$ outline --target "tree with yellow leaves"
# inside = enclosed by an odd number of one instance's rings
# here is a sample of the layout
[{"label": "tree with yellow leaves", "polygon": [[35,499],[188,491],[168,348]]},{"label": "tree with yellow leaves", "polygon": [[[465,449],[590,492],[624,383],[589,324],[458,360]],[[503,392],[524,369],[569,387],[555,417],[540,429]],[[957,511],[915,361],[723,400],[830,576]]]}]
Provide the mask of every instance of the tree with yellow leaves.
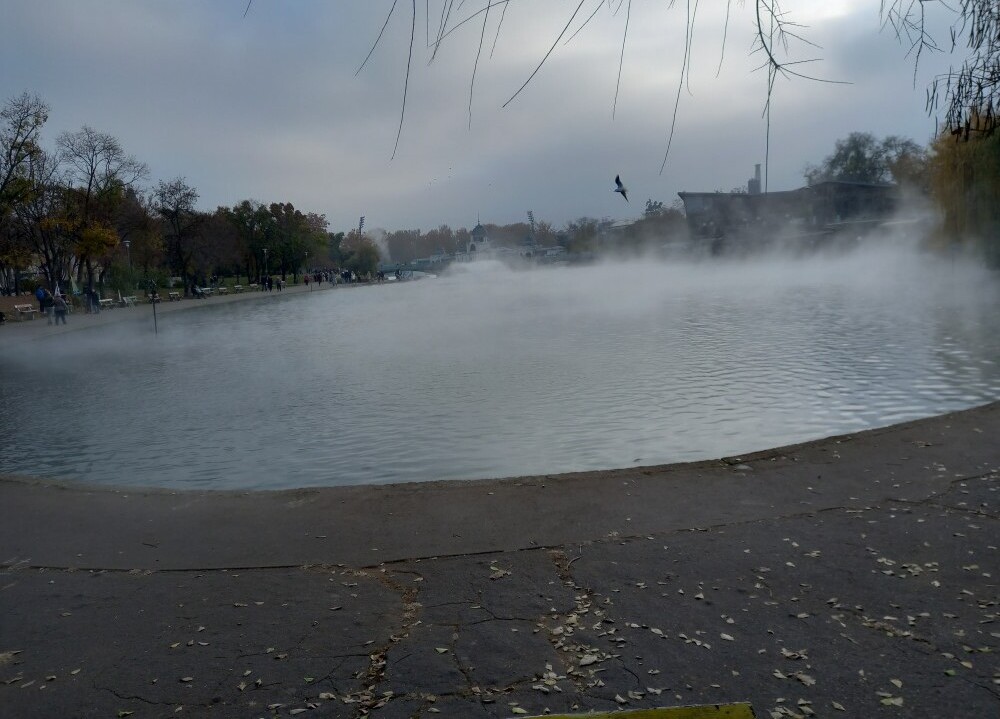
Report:
[{"label": "tree with yellow leaves", "polygon": [[984,131],[993,120],[972,115],[969,119],[969,134],[943,133],[932,144],[928,175],[932,195],[942,211],[941,239],[948,243],[957,243],[980,249],[992,265],[1000,267],[1000,133]]}]

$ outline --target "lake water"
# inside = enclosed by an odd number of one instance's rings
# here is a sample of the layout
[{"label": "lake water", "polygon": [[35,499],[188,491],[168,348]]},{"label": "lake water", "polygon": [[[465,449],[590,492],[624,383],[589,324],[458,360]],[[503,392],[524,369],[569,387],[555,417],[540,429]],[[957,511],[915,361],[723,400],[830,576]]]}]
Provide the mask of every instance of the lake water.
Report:
[{"label": "lake water", "polygon": [[5,347],[0,352],[0,471],[104,484],[216,489],[273,488],[501,477],[656,464],[726,456],[931,415],[1000,399],[1000,280],[975,267],[902,250],[868,250],[846,256],[800,260],[762,259],[744,263],[635,263],[513,272],[485,262],[436,279],[256,299],[161,315],[158,337],[147,324],[123,323]]}]

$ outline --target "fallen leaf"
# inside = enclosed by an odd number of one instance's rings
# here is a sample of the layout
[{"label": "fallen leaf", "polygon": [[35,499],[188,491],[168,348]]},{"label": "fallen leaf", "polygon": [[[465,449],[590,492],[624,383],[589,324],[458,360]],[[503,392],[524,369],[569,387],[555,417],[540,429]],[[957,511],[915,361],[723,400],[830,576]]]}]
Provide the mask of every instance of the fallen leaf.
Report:
[{"label": "fallen leaf", "polygon": [[816,680],[809,675],[801,672],[794,674],[793,676],[806,686],[812,686],[816,684]]},{"label": "fallen leaf", "polygon": [[491,580],[496,580],[511,574],[510,570],[503,569],[498,567],[494,565],[490,565],[491,572],[490,577]]}]

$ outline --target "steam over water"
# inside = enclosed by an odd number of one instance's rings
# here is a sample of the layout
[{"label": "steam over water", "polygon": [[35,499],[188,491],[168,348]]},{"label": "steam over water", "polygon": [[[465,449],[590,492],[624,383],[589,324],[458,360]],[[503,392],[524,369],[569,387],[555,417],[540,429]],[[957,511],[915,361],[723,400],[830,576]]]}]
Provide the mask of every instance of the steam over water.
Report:
[{"label": "steam over water", "polygon": [[290,487],[496,477],[657,464],[730,455],[969,407],[1000,398],[1000,281],[983,270],[910,252],[881,250],[830,258],[723,263],[621,264],[514,272],[483,262],[437,280],[286,295],[162,315],[157,338],[145,324],[124,323],[0,348],[0,471],[108,484],[221,489]]}]

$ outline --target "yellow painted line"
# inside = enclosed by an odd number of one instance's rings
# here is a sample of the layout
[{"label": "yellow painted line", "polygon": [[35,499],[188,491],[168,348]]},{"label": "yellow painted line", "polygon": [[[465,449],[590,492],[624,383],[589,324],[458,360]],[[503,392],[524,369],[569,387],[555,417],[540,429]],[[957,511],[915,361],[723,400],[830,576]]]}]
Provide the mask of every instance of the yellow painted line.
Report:
[{"label": "yellow painted line", "polygon": [[531,719],[578,719],[582,717],[589,719],[757,719],[750,705],[745,703],[734,704],[691,706],[608,712],[581,714],[574,714],[546,715]]}]

